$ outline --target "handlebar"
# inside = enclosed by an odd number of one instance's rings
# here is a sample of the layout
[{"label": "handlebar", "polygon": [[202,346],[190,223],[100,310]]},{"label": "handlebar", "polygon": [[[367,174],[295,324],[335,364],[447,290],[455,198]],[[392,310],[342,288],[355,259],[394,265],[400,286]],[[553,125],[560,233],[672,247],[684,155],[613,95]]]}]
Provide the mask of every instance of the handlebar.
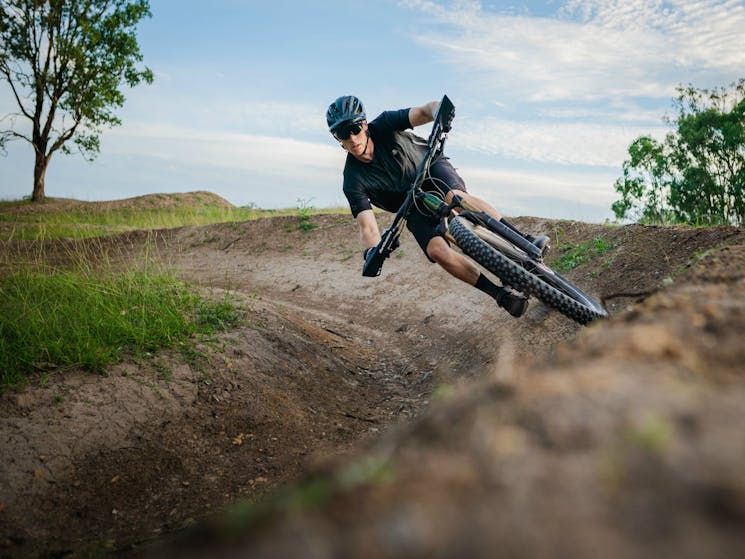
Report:
[{"label": "handlebar", "polygon": [[[444,95],[439,105],[436,113],[434,117],[434,124],[428,140],[429,147],[438,151],[442,151],[442,145],[444,142],[444,135],[448,133],[452,128],[452,124],[455,114],[455,108],[452,102],[447,95]],[[435,145],[439,140],[440,146]]]}]

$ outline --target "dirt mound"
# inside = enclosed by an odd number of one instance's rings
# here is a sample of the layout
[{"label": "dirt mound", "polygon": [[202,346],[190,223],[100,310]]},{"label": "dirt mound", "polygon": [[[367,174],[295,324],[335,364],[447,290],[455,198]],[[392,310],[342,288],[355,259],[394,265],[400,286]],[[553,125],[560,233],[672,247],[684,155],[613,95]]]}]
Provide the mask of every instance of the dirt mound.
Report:
[{"label": "dirt mound", "polygon": [[[308,478],[291,493],[255,509],[253,517],[239,510],[169,548],[156,548],[155,554],[196,558],[238,547],[245,557],[282,557],[512,557],[740,557],[745,551],[745,507],[742,423],[745,416],[743,373],[745,318],[745,248],[742,243],[707,256],[673,285],[609,321],[592,327],[573,342],[560,346],[552,358],[534,366],[515,365],[507,375],[499,370],[428,410],[424,417],[383,439],[374,450],[327,473]],[[313,501],[302,497],[313,488],[320,492]]]},{"label": "dirt mound", "polygon": [[195,192],[164,194],[151,194],[111,201],[95,201],[91,202],[62,198],[48,198],[42,203],[23,203],[2,208],[4,213],[23,215],[65,211],[77,211],[93,213],[100,212],[128,210],[149,210],[211,206],[226,208],[234,207],[231,203],[216,194],[205,191],[193,191]]},{"label": "dirt mound", "polygon": [[597,297],[605,297],[613,318],[584,329],[534,301],[524,319],[512,320],[481,293],[458,283],[427,261],[408,235],[378,279],[361,278],[357,227],[348,216],[320,216],[311,231],[295,217],[161,231],[155,236],[132,233],[115,238],[130,258],[156,253],[181,276],[208,289],[236,291],[249,313],[246,326],[185,356],[176,352],[122,364],[101,378],[72,372],[0,399],[0,441],[8,458],[0,464],[0,554],[14,557],[122,550],[193,523],[244,498],[259,504],[232,515],[228,527],[187,532],[185,545],[155,549],[152,553],[206,555],[238,545],[243,555],[274,557],[450,557],[504,555],[535,556],[736,556],[744,544],[740,526],[745,515],[739,425],[745,411],[742,376],[745,317],[745,230],[733,228],[618,227],[526,218],[515,220],[525,231],[551,234],[556,257],[586,243],[566,274]]}]

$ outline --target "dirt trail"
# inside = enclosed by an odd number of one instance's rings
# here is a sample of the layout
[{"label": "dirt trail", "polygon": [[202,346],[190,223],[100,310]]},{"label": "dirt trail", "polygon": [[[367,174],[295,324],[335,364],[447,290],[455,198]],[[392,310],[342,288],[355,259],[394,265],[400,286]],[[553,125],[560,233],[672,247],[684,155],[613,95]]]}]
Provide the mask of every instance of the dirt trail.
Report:
[{"label": "dirt trail", "polygon": [[[608,299],[612,319],[584,329],[535,302],[519,322],[498,310],[491,300],[428,263],[408,235],[379,278],[362,278],[356,227],[348,216],[314,217],[317,228],[307,233],[293,217],[158,232],[156,254],[183,277],[214,291],[228,289],[238,294],[248,311],[247,325],[204,346],[191,360],[176,352],[121,364],[100,378],[73,371],[0,398],[0,417],[0,555],[10,557],[84,555],[105,550],[152,550],[147,544],[243,499],[264,503],[262,529],[241,527],[243,552],[266,557],[483,557],[500,548],[505,555],[582,557],[659,555],[700,557],[742,549],[745,500],[740,427],[745,411],[742,382],[745,322],[745,232],[740,229],[617,227],[524,218],[516,221],[526,231],[551,233],[556,250],[600,237],[613,248],[566,273],[593,294],[648,293]],[[299,491],[320,481],[325,489],[306,507],[286,507],[274,497],[276,489],[302,480]],[[137,232],[105,241],[130,259],[153,249],[153,236]],[[186,546],[195,555],[230,543],[204,527],[197,538],[187,531]],[[351,469],[358,473],[354,483],[345,482]],[[157,548],[154,554],[186,552]]]}]

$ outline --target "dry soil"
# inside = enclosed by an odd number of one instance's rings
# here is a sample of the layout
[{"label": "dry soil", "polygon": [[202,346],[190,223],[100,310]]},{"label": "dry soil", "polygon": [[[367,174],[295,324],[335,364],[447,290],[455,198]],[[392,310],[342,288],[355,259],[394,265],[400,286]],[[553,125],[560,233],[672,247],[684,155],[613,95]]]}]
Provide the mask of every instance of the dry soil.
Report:
[{"label": "dry soil", "polygon": [[[745,342],[745,229],[615,226],[532,218],[514,219],[524,231],[551,235],[554,257],[581,243],[600,239],[610,247],[565,274],[606,304],[612,317],[583,328],[535,301],[521,320],[512,319],[481,293],[456,281],[426,260],[408,233],[379,278],[362,278],[357,227],[348,215],[313,216],[314,230],[304,231],[298,216],[122,235],[99,241],[59,241],[44,248],[61,262],[84,243],[123,264],[154,257],[214,297],[229,291],[247,311],[241,327],[199,345],[191,357],[176,349],[118,364],[103,377],[76,370],[52,375],[0,396],[0,557],[128,556],[377,557],[736,557],[745,554]],[[37,244],[14,242],[0,247],[20,259],[38,250]]]}]

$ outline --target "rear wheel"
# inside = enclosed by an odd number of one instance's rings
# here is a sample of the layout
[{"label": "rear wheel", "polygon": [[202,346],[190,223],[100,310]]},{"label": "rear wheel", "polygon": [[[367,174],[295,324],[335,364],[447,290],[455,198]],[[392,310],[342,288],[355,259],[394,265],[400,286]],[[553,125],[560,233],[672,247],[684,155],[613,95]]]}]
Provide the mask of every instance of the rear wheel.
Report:
[{"label": "rear wheel", "polygon": [[595,319],[608,317],[608,313],[601,305],[543,263],[531,260],[526,254],[501,238],[487,231],[484,237],[491,235],[495,238],[487,242],[474,231],[474,226],[462,218],[456,217],[449,221],[449,233],[464,253],[501,279],[504,284],[512,287],[526,294],[533,295],[548,305],[581,324],[586,324]]}]

